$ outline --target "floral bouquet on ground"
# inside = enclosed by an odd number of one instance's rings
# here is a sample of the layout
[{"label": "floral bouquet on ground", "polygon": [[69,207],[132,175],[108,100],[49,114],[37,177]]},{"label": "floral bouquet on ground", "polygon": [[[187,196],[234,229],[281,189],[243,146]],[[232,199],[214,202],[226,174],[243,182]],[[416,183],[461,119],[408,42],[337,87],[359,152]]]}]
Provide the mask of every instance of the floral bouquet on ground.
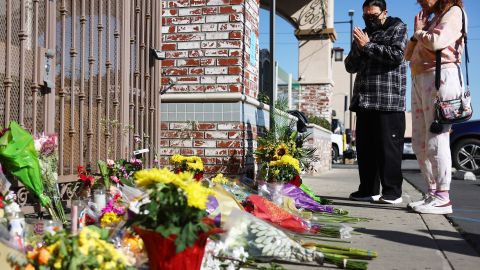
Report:
[{"label": "floral bouquet on ground", "polygon": [[43,133],[37,135],[34,140],[35,148],[38,153],[39,163],[41,171],[42,179],[46,194],[52,199],[53,211],[51,211],[52,218],[65,224],[68,223],[61,200],[61,195],[58,186],[58,138],[56,134],[48,135]]},{"label": "floral bouquet on ground", "polygon": [[110,227],[114,227],[118,225],[123,219],[125,215],[126,211],[126,206],[123,202],[120,191],[113,196],[113,198],[108,201],[106,207],[101,210],[100,222],[101,228]]},{"label": "floral bouquet on ground", "polygon": [[298,177],[301,171],[299,161],[291,156],[286,154],[277,160],[270,161],[268,165],[268,181],[271,182],[287,183]]},{"label": "floral bouquet on ground", "polygon": [[203,163],[200,157],[196,156],[190,156],[188,157],[176,154],[172,156],[170,161],[174,167],[174,171],[175,173],[186,172],[190,172],[194,174],[194,179],[198,181],[202,179],[204,172],[204,168]]},{"label": "floral bouquet on ground", "polygon": [[8,257],[10,262],[19,268],[28,270],[41,269],[106,269],[114,270],[131,269],[124,254],[120,252],[111,244],[106,241],[104,233],[99,229],[95,227],[86,227],[81,230],[77,236],[69,235],[64,231],[56,233],[55,235],[47,235],[44,239],[45,243],[43,247],[38,247],[27,253],[26,259],[19,257]]},{"label": "floral bouquet on ground", "polygon": [[[195,269],[200,267],[208,234],[212,232],[213,226],[211,220],[206,219],[207,215],[206,209],[209,195],[213,194],[212,190],[203,186],[200,182],[194,180],[191,172],[182,172],[174,173],[166,168],[162,169],[154,169],[138,171],[135,176],[137,186],[146,190],[148,197],[143,200],[144,204],[136,209],[129,208],[135,213],[133,218],[129,219],[126,226],[133,226],[136,232],[143,238],[149,258],[150,269],[185,269],[187,261],[191,264],[188,269]],[[173,263],[177,268],[171,268]]]},{"label": "floral bouquet on ground", "polygon": [[133,158],[129,160],[124,160],[124,159],[113,161],[115,160],[107,159],[106,162],[102,160],[98,161],[99,172],[101,177],[103,180],[105,188],[108,189],[112,183],[115,185],[120,184],[130,186],[134,186],[133,177],[134,173],[142,169],[143,163],[141,159]]}]

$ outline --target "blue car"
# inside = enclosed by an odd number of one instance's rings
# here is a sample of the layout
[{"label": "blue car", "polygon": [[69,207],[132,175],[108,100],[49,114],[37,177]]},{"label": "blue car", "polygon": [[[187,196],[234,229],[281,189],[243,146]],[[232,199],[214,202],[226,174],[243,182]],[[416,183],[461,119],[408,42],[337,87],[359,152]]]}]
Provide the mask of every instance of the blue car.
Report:
[{"label": "blue car", "polygon": [[480,175],[480,120],[472,120],[466,122],[453,125],[450,136],[450,140],[453,166],[458,170],[469,171]]}]

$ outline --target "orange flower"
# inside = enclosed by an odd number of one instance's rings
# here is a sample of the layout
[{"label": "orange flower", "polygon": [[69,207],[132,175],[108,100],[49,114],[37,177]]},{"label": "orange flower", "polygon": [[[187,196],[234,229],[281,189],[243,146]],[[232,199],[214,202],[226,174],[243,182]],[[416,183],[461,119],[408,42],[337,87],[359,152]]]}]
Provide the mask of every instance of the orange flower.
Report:
[{"label": "orange flower", "polygon": [[32,264],[28,264],[25,268],[25,270],[36,270],[34,266]]},{"label": "orange flower", "polygon": [[39,252],[38,261],[40,265],[47,265],[49,260],[51,256],[49,252],[46,248],[41,248]]},{"label": "orange flower", "polygon": [[32,251],[27,252],[27,258],[30,260],[35,260],[37,258],[38,254],[38,250],[36,249],[35,249]]}]

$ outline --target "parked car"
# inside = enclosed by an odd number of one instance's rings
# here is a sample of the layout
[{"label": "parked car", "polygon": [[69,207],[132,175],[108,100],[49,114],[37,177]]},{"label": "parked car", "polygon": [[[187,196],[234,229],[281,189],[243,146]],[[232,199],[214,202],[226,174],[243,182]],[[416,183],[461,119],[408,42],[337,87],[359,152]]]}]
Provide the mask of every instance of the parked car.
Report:
[{"label": "parked car", "polygon": [[458,170],[469,171],[480,175],[480,120],[472,120],[466,122],[453,125],[450,136],[450,140],[453,166]]}]

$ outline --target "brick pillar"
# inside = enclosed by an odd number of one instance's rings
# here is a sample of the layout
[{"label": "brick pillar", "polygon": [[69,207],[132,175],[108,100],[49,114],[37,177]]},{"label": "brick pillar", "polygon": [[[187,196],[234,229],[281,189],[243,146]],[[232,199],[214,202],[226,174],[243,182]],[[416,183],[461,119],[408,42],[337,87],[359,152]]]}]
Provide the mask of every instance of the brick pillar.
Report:
[{"label": "brick pillar", "polygon": [[165,86],[172,83],[174,84],[162,98],[162,146],[160,150],[161,162],[166,164],[169,156],[175,153],[190,155],[195,154],[203,157],[207,173],[217,173],[240,174],[246,172],[252,159],[248,157],[253,150],[251,141],[257,129],[256,121],[248,118],[246,111],[251,111],[245,101],[255,99],[258,95],[258,48],[259,0],[182,0],[172,1],[162,0],[163,8],[162,48],[166,53],[166,60],[162,61],[164,75],[161,83]]},{"label": "brick pillar", "polygon": [[329,120],[330,122],[332,112],[331,101],[333,90],[332,84],[313,84],[307,85],[303,84],[301,88],[299,96],[299,104],[300,110],[308,115],[318,116]]}]

